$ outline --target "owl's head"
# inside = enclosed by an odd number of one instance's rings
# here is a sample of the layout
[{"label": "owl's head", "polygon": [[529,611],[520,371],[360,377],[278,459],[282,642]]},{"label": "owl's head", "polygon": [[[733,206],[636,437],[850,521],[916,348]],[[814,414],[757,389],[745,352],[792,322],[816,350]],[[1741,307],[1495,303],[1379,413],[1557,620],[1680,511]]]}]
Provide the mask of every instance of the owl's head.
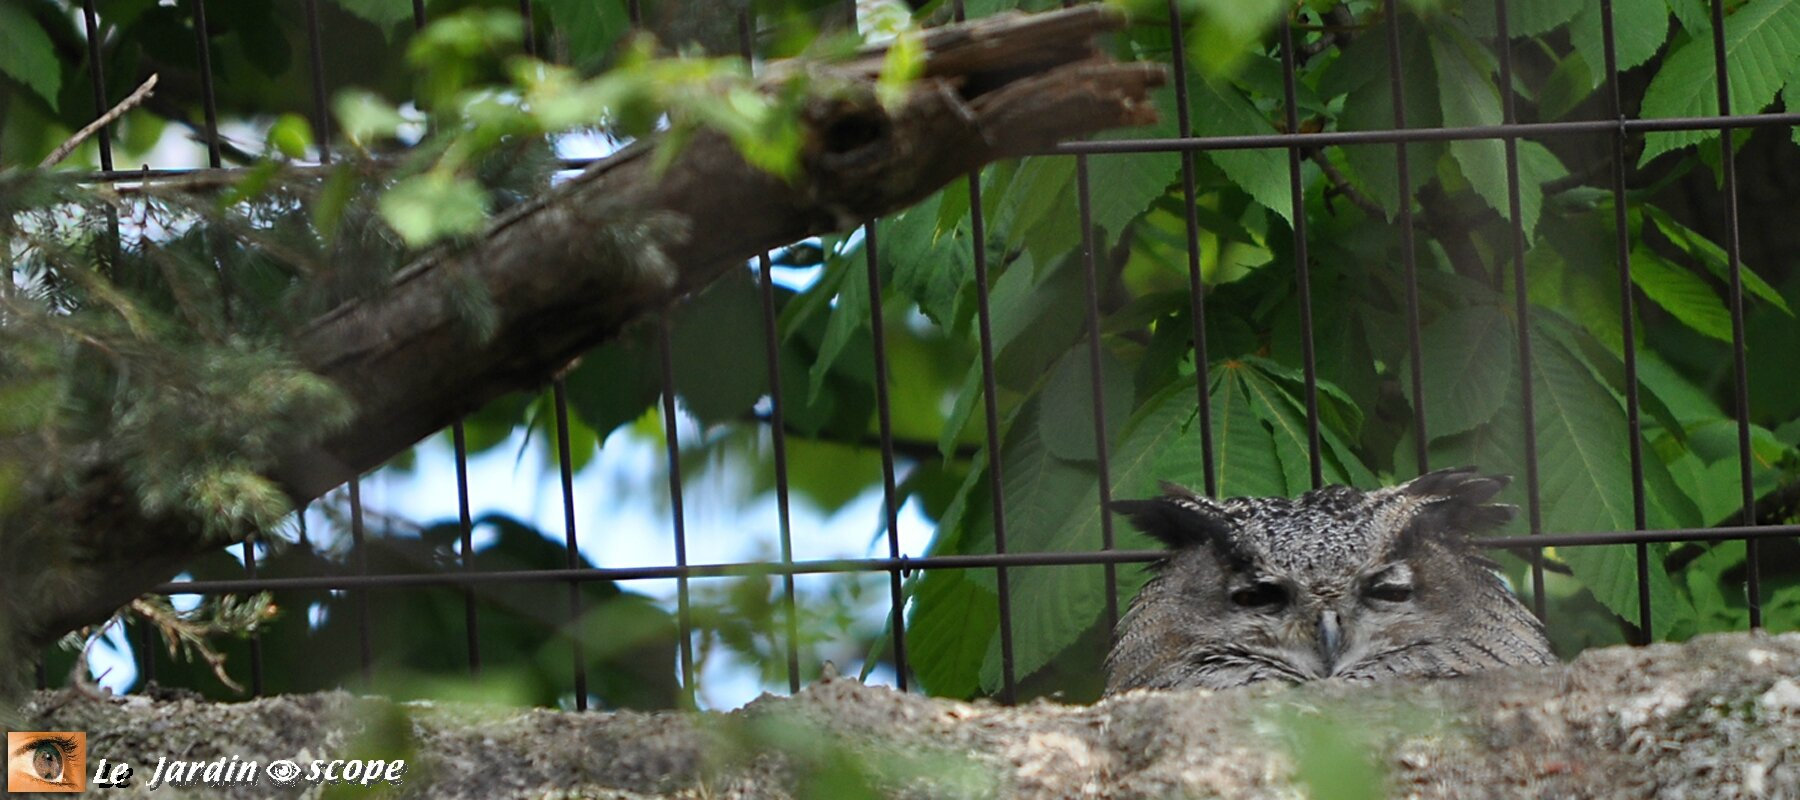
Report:
[{"label": "owl's head", "polygon": [[1219,502],[1167,483],[1164,497],[1114,504],[1140,529],[1166,544],[1171,551],[1121,622],[1108,665],[1108,692],[1141,687],[1231,687],[1262,680],[1302,681],[1326,677],[1371,678],[1392,675],[1455,675],[1487,667],[1552,660],[1540,627],[1467,540],[1469,534],[1508,522],[1517,508],[1489,502],[1508,481],[1466,468],[1434,471],[1400,486],[1370,491],[1332,485],[1297,498],[1236,498]]}]

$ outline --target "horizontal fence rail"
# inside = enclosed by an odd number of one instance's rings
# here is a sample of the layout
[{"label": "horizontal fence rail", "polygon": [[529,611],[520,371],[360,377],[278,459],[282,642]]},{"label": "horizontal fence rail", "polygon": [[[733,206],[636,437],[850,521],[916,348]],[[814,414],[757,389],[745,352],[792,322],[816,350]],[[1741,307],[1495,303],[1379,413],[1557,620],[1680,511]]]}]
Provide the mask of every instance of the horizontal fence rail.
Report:
[{"label": "horizontal fence rail", "polygon": [[[1153,563],[1169,556],[1163,550],[1116,550],[1087,552],[1064,551],[879,558],[805,560],[786,563],[764,561],[635,567],[539,570],[479,571],[164,582],[153,589],[158,594],[232,594],[262,591],[418,587],[456,587],[481,584],[771,576],[852,572],[911,572],[920,570]],[[1789,525],[1533,535],[1476,539],[1474,544],[1488,550],[1525,550],[1552,547],[1583,547],[1646,543],[1711,542],[1800,536],[1800,525]]]}]

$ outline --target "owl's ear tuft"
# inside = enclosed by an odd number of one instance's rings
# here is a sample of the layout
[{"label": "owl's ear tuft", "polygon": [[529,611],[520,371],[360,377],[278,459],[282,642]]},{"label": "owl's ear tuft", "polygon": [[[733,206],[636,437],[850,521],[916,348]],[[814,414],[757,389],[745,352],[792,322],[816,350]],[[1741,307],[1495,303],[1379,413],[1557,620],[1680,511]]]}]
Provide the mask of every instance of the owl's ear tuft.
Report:
[{"label": "owl's ear tuft", "polygon": [[1162,482],[1164,495],[1154,499],[1113,501],[1110,505],[1111,510],[1126,516],[1136,528],[1174,549],[1210,544],[1221,547],[1228,545],[1231,523],[1225,508],[1216,501],[1175,484]]},{"label": "owl's ear tuft", "polygon": [[1425,500],[1409,526],[1413,535],[1447,536],[1462,536],[1494,528],[1509,522],[1519,511],[1514,505],[1489,503],[1510,481],[1510,477],[1502,475],[1483,475],[1470,466],[1434,471],[1418,477],[1401,487],[1402,492]]}]

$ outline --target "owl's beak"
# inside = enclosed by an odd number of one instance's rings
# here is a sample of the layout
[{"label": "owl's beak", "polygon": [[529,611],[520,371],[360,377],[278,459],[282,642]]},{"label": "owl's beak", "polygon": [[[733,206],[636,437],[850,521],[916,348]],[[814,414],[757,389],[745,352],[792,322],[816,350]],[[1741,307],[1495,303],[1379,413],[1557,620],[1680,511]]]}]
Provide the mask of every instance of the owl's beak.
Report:
[{"label": "owl's beak", "polygon": [[1319,638],[1320,652],[1328,674],[1334,665],[1340,652],[1341,640],[1341,632],[1337,611],[1327,610],[1321,613],[1319,621]]}]

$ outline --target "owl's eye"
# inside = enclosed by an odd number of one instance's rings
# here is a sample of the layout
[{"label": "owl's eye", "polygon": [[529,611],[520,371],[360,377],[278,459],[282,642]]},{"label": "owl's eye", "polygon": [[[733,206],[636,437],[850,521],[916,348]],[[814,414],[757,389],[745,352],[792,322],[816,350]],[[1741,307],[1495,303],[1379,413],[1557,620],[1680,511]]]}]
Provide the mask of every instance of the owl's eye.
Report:
[{"label": "owl's eye", "polygon": [[1231,600],[1237,606],[1262,610],[1276,610],[1286,605],[1288,601],[1287,591],[1278,583],[1263,581],[1231,593]]},{"label": "owl's eye", "polygon": [[1365,594],[1368,598],[1389,603],[1403,603],[1412,599],[1413,591],[1412,587],[1402,584],[1389,584],[1380,584],[1370,587]]}]

